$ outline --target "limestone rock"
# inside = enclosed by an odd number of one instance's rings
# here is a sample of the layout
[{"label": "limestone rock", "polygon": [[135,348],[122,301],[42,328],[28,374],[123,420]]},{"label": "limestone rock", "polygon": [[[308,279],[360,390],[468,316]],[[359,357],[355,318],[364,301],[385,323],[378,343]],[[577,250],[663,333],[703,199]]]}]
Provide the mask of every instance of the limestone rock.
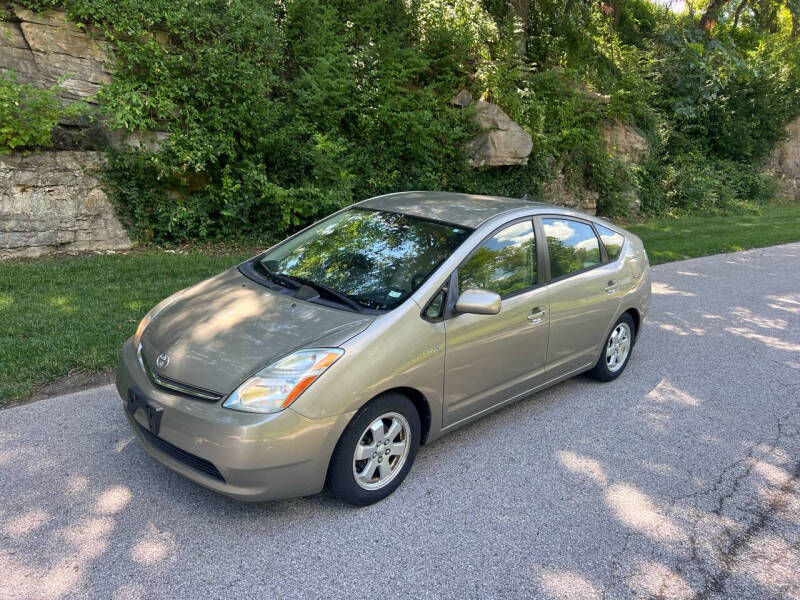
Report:
[{"label": "limestone rock", "polygon": [[582,93],[587,99],[603,104],[609,104],[611,100],[611,96],[608,94],[603,94],[589,89],[581,88]]},{"label": "limestone rock", "polygon": [[582,187],[569,184],[563,171],[559,171],[558,175],[553,179],[543,184],[542,189],[542,201],[546,203],[552,204],[582,211],[594,215],[597,211],[597,204],[599,197],[599,193]]},{"label": "limestone rock", "polygon": [[83,31],[70,27],[27,22],[23,20],[20,25],[24,36],[32,51],[50,54],[62,54],[77,58],[89,59],[99,63],[104,63],[108,61],[108,56],[104,47],[100,42],[89,37]]},{"label": "limestone rock", "polygon": [[466,89],[462,89],[451,101],[451,105],[452,104],[463,107],[469,106],[472,102],[473,98],[471,93]]},{"label": "limestone rock", "polygon": [[64,11],[53,10],[37,13],[16,7],[8,20],[0,22],[0,71],[11,70],[16,71],[20,82],[32,83],[43,88],[52,86],[64,76],[62,97],[67,100],[79,100],[91,102],[101,85],[110,82],[109,58],[106,40],[96,31],[87,32],[70,22]]},{"label": "limestone rock", "polygon": [[24,82],[32,82],[37,79],[38,69],[33,54],[24,37],[19,22],[0,21],[0,71],[14,70],[18,75],[18,79]]},{"label": "limestone rock", "polygon": [[495,104],[479,101],[476,105],[474,120],[485,131],[475,138],[471,143],[468,150],[470,165],[474,167],[488,167],[526,164],[533,145],[531,136]]},{"label": "limestone rock", "polygon": [[162,145],[169,137],[169,133],[164,131],[143,131],[139,130],[130,132],[121,129],[110,133],[108,138],[109,144],[116,150],[130,149],[143,150],[154,152],[158,151]]},{"label": "limestone rock", "polygon": [[602,128],[600,133],[606,143],[607,147],[612,154],[622,162],[627,163],[641,163],[648,159],[650,149],[647,140],[637,130],[630,126],[619,121],[615,120]]},{"label": "limestone rock", "polygon": [[767,163],[765,170],[777,179],[779,186],[779,196],[794,200],[800,199],[800,116],[788,125],[787,130],[788,138],[775,148]]},{"label": "limestone rock", "polygon": [[101,187],[96,173],[104,161],[104,154],[97,152],[43,152],[33,154],[15,153],[0,157],[0,259],[14,257],[34,257],[49,254],[90,250],[113,250],[129,248],[132,244]]}]

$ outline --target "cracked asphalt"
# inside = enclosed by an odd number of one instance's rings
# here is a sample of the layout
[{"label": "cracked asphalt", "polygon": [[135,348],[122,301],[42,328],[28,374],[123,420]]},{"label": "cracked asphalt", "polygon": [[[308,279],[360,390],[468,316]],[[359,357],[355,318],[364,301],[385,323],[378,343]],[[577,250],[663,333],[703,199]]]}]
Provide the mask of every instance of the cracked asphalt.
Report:
[{"label": "cracked asphalt", "polygon": [[149,459],[130,434],[112,386],[0,411],[0,598],[374,598],[800,598],[800,243],[668,264],[654,268],[653,310],[625,375],[606,385],[580,377],[533,396],[422,448],[409,478],[393,496],[375,506],[358,510],[338,503],[328,495],[259,505],[239,503],[198,487]]}]

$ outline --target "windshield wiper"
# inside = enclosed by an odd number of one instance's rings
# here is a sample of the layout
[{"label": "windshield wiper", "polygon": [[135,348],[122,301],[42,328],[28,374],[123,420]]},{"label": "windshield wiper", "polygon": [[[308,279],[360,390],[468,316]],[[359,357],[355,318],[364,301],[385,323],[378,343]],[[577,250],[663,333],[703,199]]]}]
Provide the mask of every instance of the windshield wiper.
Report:
[{"label": "windshield wiper", "polygon": [[274,271],[267,266],[264,262],[259,260],[256,264],[259,265],[260,269],[273,280],[288,287],[298,289],[303,285],[311,287],[332,297],[341,303],[351,308],[357,312],[363,312],[363,308],[360,304],[344,294],[338,291],[316,282],[300,277]]},{"label": "windshield wiper", "polygon": [[288,276],[276,272],[272,270],[260,260],[255,263],[263,272],[267,276],[277,283],[281,284],[285,287],[289,287],[296,289],[300,287],[299,283]]},{"label": "windshield wiper", "polygon": [[363,312],[363,306],[345,294],[322,284],[297,276],[292,276],[281,273],[276,275],[287,278],[301,284],[306,285],[331,296],[338,300],[342,303],[347,305],[358,312]]}]

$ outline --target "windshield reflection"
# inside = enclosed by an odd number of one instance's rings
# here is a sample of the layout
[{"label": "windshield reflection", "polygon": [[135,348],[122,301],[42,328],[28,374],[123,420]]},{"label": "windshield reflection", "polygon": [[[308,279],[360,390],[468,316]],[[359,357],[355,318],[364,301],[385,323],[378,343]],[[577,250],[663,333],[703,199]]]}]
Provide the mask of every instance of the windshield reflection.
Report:
[{"label": "windshield reflection", "polygon": [[469,229],[402,214],[358,208],[352,208],[323,221],[274,249],[262,257],[263,264],[273,272],[314,282],[343,294],[367,308],[382,310],[394,308],[411,295],[427,278],[471,233]]}]

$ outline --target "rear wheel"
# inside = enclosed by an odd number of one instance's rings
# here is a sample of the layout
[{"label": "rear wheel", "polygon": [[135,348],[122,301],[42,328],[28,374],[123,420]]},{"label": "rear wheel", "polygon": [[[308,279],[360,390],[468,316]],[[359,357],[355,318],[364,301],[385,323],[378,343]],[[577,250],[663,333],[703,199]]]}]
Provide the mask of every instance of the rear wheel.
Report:
[{"label": "rear wheel", "polygon": [[590,373],[597,380],[606,382],[615,379],[623,372],[630,358],[634,338],[635,326],[630,314],[624,313],[615,324],[605,341],[603,351],[597,363]]},{"label": "rear wheel", "polygon": [[376,398],[362,408],[344,431],[334,451],[328,473],[329,489],[342,501],[359,506],[375,503],[390,495],[404,480],[414,461],[420,440],[421,426],[418,412],[411,401],[401,394],[391,393]]}]

